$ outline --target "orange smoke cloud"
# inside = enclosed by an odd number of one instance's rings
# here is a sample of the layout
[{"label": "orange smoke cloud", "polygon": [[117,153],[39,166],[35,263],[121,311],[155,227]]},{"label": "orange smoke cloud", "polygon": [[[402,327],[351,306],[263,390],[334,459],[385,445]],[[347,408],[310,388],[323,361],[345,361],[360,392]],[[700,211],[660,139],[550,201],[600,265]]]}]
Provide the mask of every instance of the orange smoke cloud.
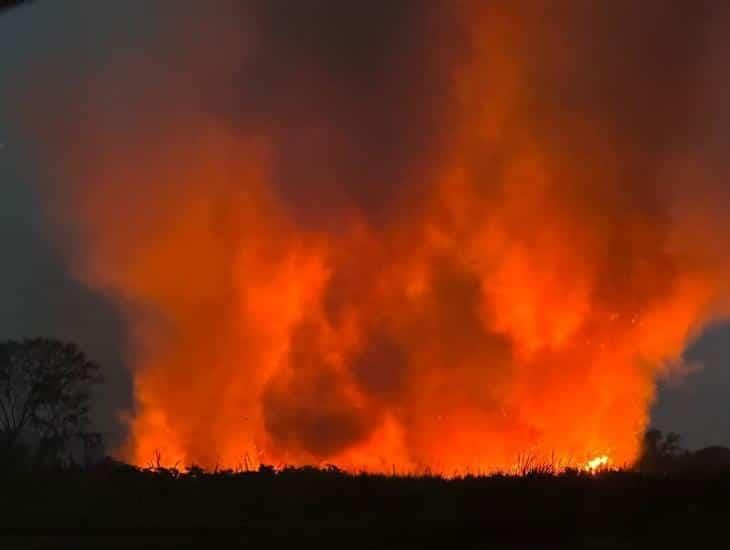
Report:
[{"label": "orange smoke cloud", "polygon": [[[428,14],[421,3],[403,2],[402,14],[350,13],[327,2],[333,19],[292,8],[301,27],[281,26],[280,2],[254,2],[245,10],[230,9],[244,22],[234,32],[212,17],[185,23],[185,31],[219,36],[173,53],[166,50],[95,79],[75,100],[64,123],[78,135],[63,147],[62,169],[72,183],[62,185],[56,212],[75,232],[72,262],[83,281],[114,298],[130,323],[136,409],[129,416],[129,438],[120,455],[146,465],[158,451],[166,463],[236,466],[250,460],[284,464],[333,463],[346,468],[453,471],[509,469],[525,454],[580,464],[599,456],[618,466],[635,460],[657,379],[703,325],[718,314],[728,271],[714,252],[689,238],[697,226],[680,199],[684,185],[669,169],[680,153],[670,140],[690,123],[691,86],[683,81],[695,61],[690,52],[673,55],[677,39],[692,44],[701,24],[683,7],[665,10],[666,37],[654,37],[642,51],[649,8],[622,2],[600,14],[568,1],[563,16],[550,12],[551,3],[449,2]],[[373,34],[358,27],[361,18],[381,25],[382,16],[399,20]],[[652,56],[676,61],[670,70],[651,65]],[[614,24],[625,19],[624,42],[617,43]]]}]

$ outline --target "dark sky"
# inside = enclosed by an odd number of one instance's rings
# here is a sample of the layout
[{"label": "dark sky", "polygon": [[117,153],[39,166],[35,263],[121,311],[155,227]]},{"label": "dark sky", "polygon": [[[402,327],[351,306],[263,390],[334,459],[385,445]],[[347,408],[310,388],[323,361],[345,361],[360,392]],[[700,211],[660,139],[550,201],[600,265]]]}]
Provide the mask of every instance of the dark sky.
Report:
[{"label": "dark sky", "polygon": [[[4,100],[19,90],[19,84],[37,72],[59,63],[72,69],[64,72],[64,79],[74,79],[74,72],[101,67],[127,48],[135,47],[143,37],[154,29],[154,16],[145,10],[145,2],[100,2],[93,0],[64,0],[64,2],[40,1],[29,7],[16,10],[0,17],[0,199],[0,239],[4,260],[0,274],[0,339],[41,335],[78,341],[92,358],[103,364],[106,378],[97,411],[100,426],[115,439],[119,437],[121,428],[115,419],[115,411],[131,406],[130,378],[124,367],[125,327],[112,305],[74,281],[49,238],[34,185],[42,176],[33,161],[32,146],[13,125],[13,115],[6,106],[12,102]],[[653,414],[654,424],[659,428],[680,432],[689,447],[730,443],[730,416],[726,397],[730,389],[730,370],[726,365],[730,356],[730,327],[720,325],[707,330],[685,355],[697,369],[683,380],[663,383]],[[707,62],[708,102],[721,101],[716,89],[725,90],[730,77],[719,60],[724,59],[721,47],[719,53],[710,53]],[[730,145],[719,121],[701,144],[720,160]],[[58,81],[59,88],[70,83]]]},{"label": "dark sky", "polygon": [[[2,338],[19,338],[39,335],[77,341],[91,357],[103,365],[105,382],[96,407],[97,421],[112,445],[122,435],[116,412],[131,406],[131,378],[124,367],[125,328],[114,309],[101,297],[90,292],[70,275],[48,236],[35,186],[39,174],[28,154],[29,147],[12,125],[12,114],[7,108],[7,101],[0,101],[0,190],[0,246],[6,255],[0,275],[0,334]],[[124,46],[139,26],[139,19],[124,8],[115,4],[73,0],[68,2],[44,2],[3,13],[0,20],[0,95],[18,92],[18,83],[26,81],[33,72],[61,60],[71,60],[78,69],[104,63],[105,58]]]}]

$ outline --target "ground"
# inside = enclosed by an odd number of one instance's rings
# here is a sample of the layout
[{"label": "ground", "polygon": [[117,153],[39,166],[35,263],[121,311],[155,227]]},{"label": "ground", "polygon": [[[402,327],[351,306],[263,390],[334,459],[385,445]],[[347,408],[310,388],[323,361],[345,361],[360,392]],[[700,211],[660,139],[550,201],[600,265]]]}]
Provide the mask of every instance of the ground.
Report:
[{"label": "ground", "polygon": [[211,536],[225,535],[229,540],[272,547],[400,548],[449,547],[468,548],[724,548],[730,474],[647,475],[630,472],[608,472],[597,475],[580,474],[473,477],[449,480],[433,477],[352,476],[335,470],[293,469],[282,471],[207,474],[196,472],[187,475],[166,471],[146,471],[118,468],[16,477],[4,481],[1,497],[3,533],[10,547],[53,548],[82,543],[81,535],[95,535],[95,543],[110,547],[157,547],[165,541],[175,547],[206,547]]}]

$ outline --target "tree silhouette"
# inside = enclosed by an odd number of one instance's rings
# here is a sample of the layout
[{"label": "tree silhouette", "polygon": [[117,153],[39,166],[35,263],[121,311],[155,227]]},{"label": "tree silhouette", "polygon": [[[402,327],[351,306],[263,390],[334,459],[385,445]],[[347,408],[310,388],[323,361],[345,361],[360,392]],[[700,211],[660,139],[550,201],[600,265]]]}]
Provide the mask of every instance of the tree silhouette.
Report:
[{"label": "tree silhouette", "polygon": [[679,461],[686,454],[681,447],[681,438],[679,434],[672,432],[663,435],[662,430],[654,429],[650,429],[644,434],[642,453],[638,465],[640,470],[646,472],[666,472],[679,466]]},{"label": "tree silhouette", "polygon": [[660,447],[660,455],[666,457],[675,458],[682,452],[681,443],[681,436],[674,432],[670,432],[665,435]]},{"label": "tree silhouette", "polygon": [[89,360],[75,344],[45,339],[30,339],[19,342],[10,341],[0,344],[0,440],[5,451],[12,451],[22,444],[24,438],[34,439],[38,444],[36,457],[42,464],[57,461],[72,439],[79,438],[83,441],[88,438],[89,412],[92,385],[100,380],[98,374],[99,368],[97,364]]}]

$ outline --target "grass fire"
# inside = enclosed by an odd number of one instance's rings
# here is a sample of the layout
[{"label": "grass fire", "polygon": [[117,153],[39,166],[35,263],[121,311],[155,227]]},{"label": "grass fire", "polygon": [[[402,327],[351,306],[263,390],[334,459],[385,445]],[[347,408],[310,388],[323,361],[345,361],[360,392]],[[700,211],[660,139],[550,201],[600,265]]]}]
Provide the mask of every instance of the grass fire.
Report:
[{"label": "grass fire", "polygon": [[4,251],[0,280],[0,531],[34,548],[66,546],[75,534],[128,535],[164,534],[179,547],[194,546],[196,536],[224,530],[253,546],[323,548],[334,538],[338,547],[722,548],[730,477],[730,430],[726,411],[730,349],[730,192],[728,181],[730,65],[730,4],[712,0],[199,0],[104,2],[97,0],[0,1],[0,249]]},{"label": "grass fire", "polygon": [[[696,91],[688,77],[701,54],[694,46],[702,20],[690,3],[681,2],[660,12],[663,34],[645,36],[656,3],[624,2],[590,11],[577,1],[561,16],[546,2],[435,2],[363,3],[222,2],[221,12],[191,2],[175,16],[162,10],[165,28],[144,51],[130,50],[51,101],[54,109],[27,124],[54,147],[48,157],[55,174],[44,193],[72,270],[88,287],[109,297],[123,314],[131,332],[128,356],[134,379],[135,408],[126,415],[129,435],[117,456],[144,466],[158,453],[169,463],[234,466],[246,457],[257,462],[303,466],[327,464],[374,472],[509,471],[522,453],[598,468],[636,461],[658,378],[676,369],[683,350],[704,326],[727,313],[728,267],[707,218],[717,182],[693,168],[691,147],[677,137],[690,133]],[[652,63],[653,58],[675,58],[674,66]],[[628,20],[617,41],[613,26]]]}]

